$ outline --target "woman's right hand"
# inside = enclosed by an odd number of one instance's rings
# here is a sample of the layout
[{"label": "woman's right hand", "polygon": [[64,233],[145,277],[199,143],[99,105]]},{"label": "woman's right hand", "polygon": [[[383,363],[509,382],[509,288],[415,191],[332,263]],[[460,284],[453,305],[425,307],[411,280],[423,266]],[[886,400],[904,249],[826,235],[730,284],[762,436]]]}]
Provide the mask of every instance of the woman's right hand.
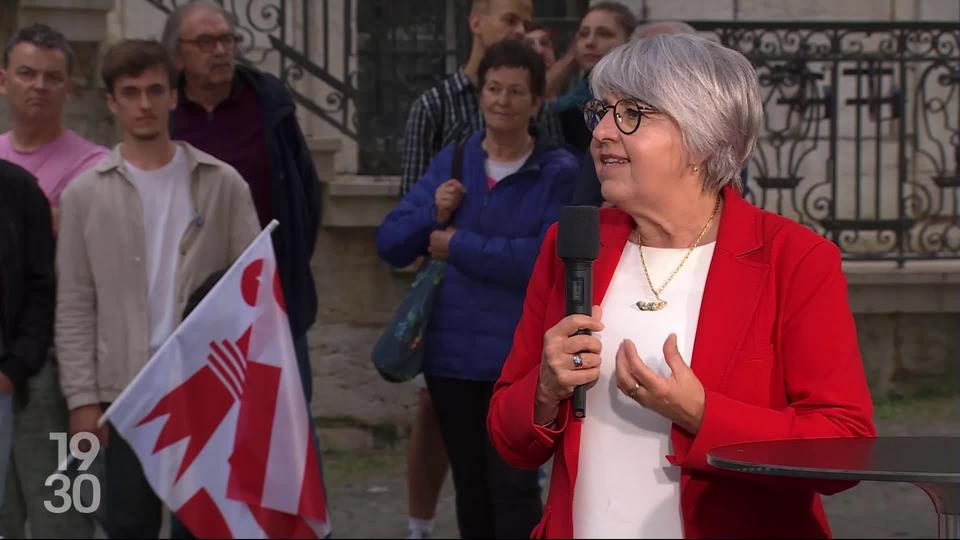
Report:
[{"label": "woman's right hand", "polygon": [[[579,315],[569,315],[561,320],[544,334],[543,349],[535,404],[534,419],[535,423],[542,425],[548,424],[556,418],[560,402],[572,395],[576,386],[593,384],[599,378],[600,356],[602,346],[600,341],[595,335],[572,335],[579,329],[587,329],[595,333],[603,329],[600,306],[593,306],[593,316]],[[582,367],[576,367],[573,358],[576,353],[582,358]]]},{"label": "woman's right hand", "polygon": [[465,188],[459,180],[451,178],[438,187],[435,194],[436,218],[438,223],[445,224],[451,219],[453,213],[459,206],[465,193]]}]

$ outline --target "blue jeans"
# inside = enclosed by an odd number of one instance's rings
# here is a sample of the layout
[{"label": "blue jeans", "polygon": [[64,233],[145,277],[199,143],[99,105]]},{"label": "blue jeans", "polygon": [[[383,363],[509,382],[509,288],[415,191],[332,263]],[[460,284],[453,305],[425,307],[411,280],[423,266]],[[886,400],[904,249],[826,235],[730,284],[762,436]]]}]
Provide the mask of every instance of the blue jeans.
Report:
[{"label": "blue jeans", "polygon": [[10,455],[12,444],[14,427],[13,408],[13,394],[0,394],[0,507],[3,506],[7,474],[10,463]]},{"label": "blue jeans", "polygon": [[27,525],[33,538],[91,538],[95,532],[91,516],[72,510],[59,514],[51,513],[44,507],[44,500],[56,501],[53,491],[56,486],[45,486],[45,479],[56,470],[58,457],[57,443],[50,439],[50,432],[68,432],[68,411],[59,383],[59,373],[55,360],[51,357],[27,383],[30,400],[25,406],[19,406],[14,398],[13,438],[6,481],[4,502],[0,509],[0,536],[8,538],[26,538]]}]

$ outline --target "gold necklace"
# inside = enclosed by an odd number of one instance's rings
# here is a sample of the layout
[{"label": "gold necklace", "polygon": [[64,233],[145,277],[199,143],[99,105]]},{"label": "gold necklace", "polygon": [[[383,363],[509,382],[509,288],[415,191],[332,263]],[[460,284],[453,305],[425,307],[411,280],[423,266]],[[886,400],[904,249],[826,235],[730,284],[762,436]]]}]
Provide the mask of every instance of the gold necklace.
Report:
[{"label": "gold necklace", "polygon": [[678,273],[700,242],[712,223],[718,211],[720,204],[720,197],[718,196],[712,213],[707,222],[680,262],[662,285],[658,288],[654,287],[650,275],[643,253],[643,247],[639,232],[637,238],[640,251],[640,256],[642,265],[647,282],[656,299],[655,301],[640,301],[636,302],[637,307],[642,311],[658,311],[663,309],[668,304],[660,296],[663,291],[672,280]]}]

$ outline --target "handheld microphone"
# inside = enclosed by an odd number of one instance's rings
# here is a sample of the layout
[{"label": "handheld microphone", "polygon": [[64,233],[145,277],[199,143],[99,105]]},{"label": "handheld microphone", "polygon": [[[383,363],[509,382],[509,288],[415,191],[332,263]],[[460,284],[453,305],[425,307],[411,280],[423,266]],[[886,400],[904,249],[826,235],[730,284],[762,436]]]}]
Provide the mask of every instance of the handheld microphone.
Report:
[{"label": "handheld microphone", "polygon": [[[577,314],[592,315],[592,271],[593,261],[597,258],[599,250],[599,209],[593,206],[566,206],[561,209],[561,214],[558,227],[557,246],[558,255],[564,260],[564,274],[566,315]],[[573,400],[574,415],[578,418],[584,418],[586,405],[585,386],[579,385],[574,389]],[[580,329],[572,335],[590,335],[590,330]]]}]

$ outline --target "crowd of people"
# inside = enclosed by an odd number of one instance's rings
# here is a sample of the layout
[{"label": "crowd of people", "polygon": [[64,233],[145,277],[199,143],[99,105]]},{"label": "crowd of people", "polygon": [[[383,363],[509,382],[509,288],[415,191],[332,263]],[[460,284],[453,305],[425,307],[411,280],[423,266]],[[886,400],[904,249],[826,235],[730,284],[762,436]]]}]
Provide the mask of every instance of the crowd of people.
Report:
[{"label": "crowd of people", "polygon": [[[531,0],[472,0],[468,22],[473,41],[465,65],[412,102],[404,131],[400,200],[376,232],[377,253],[392,267],[407,267],[431,259],[447,262],[424,336],[424,358],[407,458],[409,536],[430,538],[441,488],[449,469],[456,492],[457,521],[461,538],[573,537],[822,536],[830,533],[818,496],[850,486],[756,480],[722,473],[706,464],[705,453],[717,445],[757,440],[833,436],[873,437],[872,413],[837,248],[801,226],[744,202],[742,172],[755,145],[763,114],[755,72],[744,56],[699,36],[684,22],[641,23],[626,5],[592,2],[562,55],[550,28],[536,21]],[[280,79],[237,63],[234,19],[217,2],[193,0],[170,13],[160,40],[129,39],[107,46],[100,71],[108,105],[122,138],[112,151],[83,138],[63,125],[64,106],[72,91],[73,49],[61,33],[40,23],[16,31],[4,49],[0,91],[8,102],[13,129],[0,136],[0,537],[61,537],[92,538],[93,521],[75,510],[53,515],[44,508],[46,476],[58,457],[49,432],[94,432],[105,448],[102,473],[106,498],[98,516],[108,537],[158,537],[163,510],[130,446],[99,418],[176,328],[189,308],[272,218],[282,223],[273,234],[282,289],[308,407],[312,380],[306,334],[315,319],[318,301],[309,265],[320,225],[319,181],[289,94]],[[557,254],[555,221],[569,203],[602,207],[592,315],[564,316],[563,266]],[[588,418],[574,419],[569,398],[577,385],[588,385]],[[171,536],[190,539],[190,532],[174,517]],[[545,474],[551,475],[547,504],[541,504]]]},{"label": "crowd of people", "polygon": [[[317,301],[310,265],[319,225],[319,181],[289,94],[278,78],[237,64],[235,19],[217,2],[195,1],[176,8],[166,22],[161,40],[127,39],[107,47],[100,72],[108,106],[122,139],[113,151],[90,142],[64,126],[64,106],[73,89],[74,51],[60,31],[39,23],[16,31],[5,47],[0,91],[7,99],[13,128],[0,136],[0,379],[0,538],[24,538],[27,523],[32,537],[92,538],[95,530],[90,516],[75,509],[53,514],[43,506],[49,497],[46,479],[59,461],[49,433],[95,432],[104,448],[102,480],[105,497],[97,515],[109,537],[158,537],[163,510],[131,448],[107,426],[97,427],[101,415],[178,326],[191,294],[213,274],[224,271],[272,218],[284,223],[272,235],[305,398],[310,401],[312,376],[305,333],[316,317]],[[173,536],[189,538],[189,532],[174,522]]]}]

